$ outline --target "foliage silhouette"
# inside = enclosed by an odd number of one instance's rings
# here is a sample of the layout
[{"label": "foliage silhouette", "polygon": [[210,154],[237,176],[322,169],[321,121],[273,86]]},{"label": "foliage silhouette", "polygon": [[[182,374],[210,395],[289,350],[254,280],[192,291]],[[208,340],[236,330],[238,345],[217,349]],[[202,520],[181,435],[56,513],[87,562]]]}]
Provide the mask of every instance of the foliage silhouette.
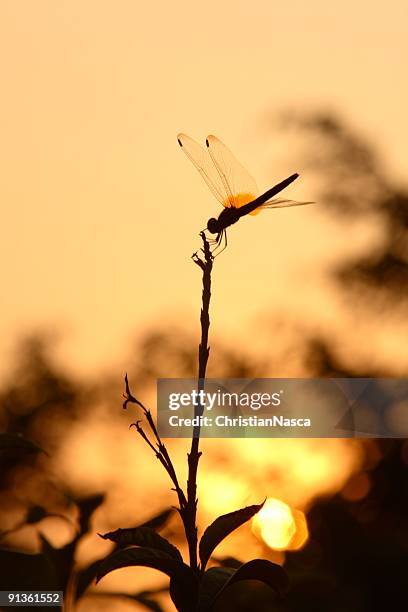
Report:
[{"label": "foliage silhouette", "polygon": [[34,443],[20,435],[16,433],[9,433],[5,432],[0,434],[0,451],[4,451],[6,449],[15,449],[24,450],[30,452],[40,452],[43,450]]},{"label": "foliage silhouette", "polygon": [[[79,512],[79,529],[74,539],[62,548],[54,548],[44,535],[40,534],[42,545],[41,553],[33,555],[6,549],[0,549],[0,563],[2,567],[2,571],[0,580],[2,589],[21,589],[38,588],[39,584],[43,589],[67,591],[74,571],[76,550],[81,538],[89,532],[92,514],[104,500],[102,494],[77,500]],[[47,515],[46,510],[36,506],[35,512],[31,511],[25,522],[37,522]],[[90,579],[94,578],[95,572]]]},{"label": "foliage silhouette", "polygon": [[[244,580],[258,580],[268,585],[281,597],[287,589],[287,579],[284,569],[268,560],[258,559],[237,567],[221,567],[218,572],[213,569],[206,570],[206,566],[216,546],[234,530],[252,518],[261,508],[263,504],[250,506],[219,517],[206,529],[199,543],[200,563],[197,558],[197,528],[196,524],[197,502],[197,470],[201,454],[199,450],[200,426],[194,426],[190,452],[188,456],[188,474],[186,495],[181,487],[169,453],[158,432],[150,411],[132,394],[126,373],[123,408],[135,403],[142,411],[150,432],[146,433],[139,421],[133,424],[143,440],[153,452],[167,473],[174,487],[179,505],[177,509],[182,521],[189,551],[189,565],[185,564],[179,550],[149,527],[121,529],[100,536],[116,543],[120,548],[107,557],[99,566],[97,576],[98,581],[111,571],[130,566],[143,566],[159,570],[170,578],[170,596],[178,612],[212,612],[218,599],[229,586]],[[195,253],[192,258],[202,271],[201,338],[198,351],[198,389],[203,391],[209,354],[208,337],[210,323],[209,312],[211,293],[211,276],[214,260],[205,232],[200,232],[203,244],[202,256]],[[202,416],[204,408],[200,403],[194,410],[194,416]]]},{"label": "foliage silhouette", "polygon": [[407,253],[408,229],[408,190],[391,181],[382,170],[381,157],[370,144],[338,118],[323,112],[306,114],[290,112],[282,114],[281,125],[284,129],[296,129],[307,138],[308,154],[305,162],[307,167],[322,177],[319,200],[324,201],[326,207],[331,208],[336,214],[354,217],[374,212],[380,216],[383,234],[382,243],[368,255],[358,257],[353,261],[341,265],[336,272],[338,279],[350,290],[361,295],[363,287],[368,290],[369,302],[377,294],[385,292],[390,300],[394,300],[398,303],[407,299],[408,279],[408,257]]},{"label": "foliage silhouette", "polygon": [[217,545],[224,539],[234,530],[248,521],[257,513],[261,510],[263,504],[250,506],[233,512],[219,517],[206,529],[200,541],[199,550],[200,554],[201,568],[205,569],[208,561]]}]

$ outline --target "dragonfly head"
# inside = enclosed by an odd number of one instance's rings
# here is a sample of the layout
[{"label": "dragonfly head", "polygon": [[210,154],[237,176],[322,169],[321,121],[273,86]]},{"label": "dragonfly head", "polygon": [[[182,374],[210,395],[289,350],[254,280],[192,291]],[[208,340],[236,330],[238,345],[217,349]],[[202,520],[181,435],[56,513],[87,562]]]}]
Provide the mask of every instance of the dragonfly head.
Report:
[{"label": "dragonfly head", "polygon": [[218,234],[220,230],[219,227],[219,221],[215,218],[210,218],[208,221],[207,225],[207,229],[210,233],[214,234]]}]

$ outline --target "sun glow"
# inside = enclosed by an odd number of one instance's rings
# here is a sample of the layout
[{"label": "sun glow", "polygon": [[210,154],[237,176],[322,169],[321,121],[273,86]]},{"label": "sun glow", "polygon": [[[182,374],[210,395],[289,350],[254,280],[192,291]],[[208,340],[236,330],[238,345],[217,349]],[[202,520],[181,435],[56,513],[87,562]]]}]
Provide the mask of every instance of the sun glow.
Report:
[{"label": "sun glow", "polygon": [[286,503],[277,499],[271,498],[266,500],[264,505],[258,514],[254,517],[252,527],[255,534],[259,537],[271,548],[275,550],[294,550],[302,547],[308,538],[308,533],[306,521],[304,514],[297,510],[292,510]]}]

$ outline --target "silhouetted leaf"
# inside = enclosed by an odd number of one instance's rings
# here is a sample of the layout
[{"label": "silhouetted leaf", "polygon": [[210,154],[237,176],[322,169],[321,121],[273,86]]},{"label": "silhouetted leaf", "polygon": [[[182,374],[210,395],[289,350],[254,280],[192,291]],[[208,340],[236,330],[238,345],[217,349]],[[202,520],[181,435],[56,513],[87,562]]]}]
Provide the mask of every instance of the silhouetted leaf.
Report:
[{"label": "silhouetted leaf", "polygon": [[100,558],[98,560],[92,563],[83,569],[78,571],[76,581],[76,599],[79,599],[83,595],[87,588],[91,585],[93,581],[96,577],[98,569],[101,563]]},{"label": "silhouetted leaf", "polygon": [[174,512],[174,508],[170,508],[161,512],[144,523],[139,526],[144,527],[149,527],[155,530],[160,529],[166,523],[169,518]]},{"label": "silhouetted leaf", "polygon": [[89,595],[94,597],[103,598],[111,598],[118,599],[130,602],[135,601],[143,605],[148,610],[155,612],[165,612],[161,605],[153,597],[159,593],[164,592],[169,592],[167,587],[163,589],[149,590],[141,591],[135,594],[111,591],[107,592],[99,592],[91,591]]},{"label": "silhouetted leaf", "polygon": [[42,553],[53,565],[57,575],[60,587],[60,589],[65,590],[65,588],[68,583],[74,564],[75,545],[71,542],[60,548],[54,548],[44,535],[40,532],[39,536],[42,544]]},{"label": "silhouetted leaf", "polygon": [[287,593],[289,586],[289,582],[287,574],[284,569],[280,566],[264,559],[254,559],[244,564],[234,572],[218,594],[217,599],[224,590],[233,584],[245,580],[257,580],[266,584],[274,590],[279,597],[283,597]]},{"label": "silhouetted leaf", "polygon": [[54,565],[51,559],[42,554],[28,554],[14,550],[0,549],[0,590],[58,590],[62,588]]},{"label": "silhouetted leaf", "polygon": [[0,450],[7,449],[21,449],[26,450],[30,452],[46,452],[37,445],[31,441],[23,437],[19,434],[13,433],[0,433]]},{"label": "silhouetted leaf", "polygon": [[132,599],[133,599],[144,606],[149,610],[152,612],[164,612],[164,610],[160,604],[156,601],[144,595],[140,594],[140,595],[133,596]]},{"label": "silhouetted leaf", "polygon": [[90,520],[92,516],[95,511],[103,502],[105,498],[105,494],[98,494],[77,500],[75,501],[79,507],[80,513],[80,534],[86,534],[89,530]]},{"label": "silhouetted leaf", "polygon": [[45,518],[48,514],[46,510],[41,506],[35,505],[30,507],[27,513],[25,521],[29,524],[33,524],[38,522]]},{"label": "silhouetted leaf", "polygon": [[183,560],[179,550],[167,540],[158,534],[152,529],[150,527],[142,526],[140,527],[125,529],[118,529],[115,531],[104,534],[98,534],[101,538],[113,541],[121,548],[134,545],[164,551],[172,557],[182,562]]},{"label": "silhouetted leaf", "polygon": [[170,587],[170,595],[178,610],[182,612],[191,612],[191,602],[197,600],[198,584],[197,576],[194,573],[187,565],[171,556],[167,553],[156,549],[148,548],[131,547],[114,552],[101,562],[97,575],[97,581],[110,572],[124,567],[135,566],[140,566],[149,567],[165,573],[171,578]]},{"label": "silhouetted leaf", "polygon": [[169,592],[172,600],[176,608],[179,612],[191,612],[196,609],[198,597],[198,581],[195,575],[193,573],[193,579],[188,580],[181,579],[178,577],[172,577],[170,580]]},{"label": "silhouetted leaf", "polygon": [[201,539],[199,546],[199,551],[202,569],[205,569],[207,563],[213,551],[219,543],[233,531],[253,517],[263,506],[264,502],[262,504],[249,506],[239,510],[218,517],[205,531]]},{"label": "silhouetted leaf", "polygon": [[235,571],[235,569],[231,567],[213,567],[206,571],[202,579],[200,586],[199,593],[198,612],[210,612],[212,609],[217,596],[227,582]]},{"label": "silhouetted leaf", "polygon": [[211,612],[220,596],[224,593],[227,588],[235,583],[246,580],[257,580],[263,582],[273,589],[280,598],[288,591],[288,580],[286,572],[279,566],[267,560],[260,559],[256,559],[242,565],[238,569],[223,567],[217,567],[211,568],[204,573],[200,587],[198,612]]},{"label": "silhouetted leaf", "polygon": [[243,565],[243,561],[239,560],[234,557],[229,556],[225,557],[216,557],[218,558],[213,557],[213,560],[217,563],[222,567],[232,568],[236,569],[242,565]]},{"label": "silhouetted leaf", "polygon": [[116,551],[103,560],[100,565],[97,574],[97,582],[108,573],[117,569],[130,566],[141,566],[153,568],[166,574],[170,577],[179,578],[190,579],[195,576],[192,571],[187,565],[171,556],[167,553],[160,550],[146,547],[142,548],[138,547],[132,547]]},{"label": "silhouetted leaf", "polygon": [[153,597],[159,593],[168,592],[168,587],[158,588],[154,590],[148,590],[140,591],[134,594],[130,594],[129,597],[130,598],[145,606],[149,610],[153,612],[165,612],[161,605],[156,601]]}]

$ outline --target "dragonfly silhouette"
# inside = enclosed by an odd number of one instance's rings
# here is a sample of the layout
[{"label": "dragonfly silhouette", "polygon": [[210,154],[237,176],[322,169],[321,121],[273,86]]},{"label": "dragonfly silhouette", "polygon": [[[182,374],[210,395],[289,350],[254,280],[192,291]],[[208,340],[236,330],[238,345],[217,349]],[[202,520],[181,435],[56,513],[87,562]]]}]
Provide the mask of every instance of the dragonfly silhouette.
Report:
[{"label": "dragonfly silhouette", "polygon": [[212,242],[215,246],[214,251],[218,249],[225,237],[225,244],[222,250],[227,247],[227,238],[226,229],[247,214],[256,215],[263,209],[270,208],[278,208],[310,204],[313,202],[300,202],[284,199],[275,199],[274,197],[295,180],[299,176],[296,172],[261,195],[260,196],[256,182],[230,151],[219,139],[212,135],[208,136],[206,140],[207,151],[190,137],[181,133],[178,137],[178,142],[181,148],[197,169],[214,195],[225,208],[217,218],[209,218],[206,229],[212,234],[216,234],[216,238]]}]

